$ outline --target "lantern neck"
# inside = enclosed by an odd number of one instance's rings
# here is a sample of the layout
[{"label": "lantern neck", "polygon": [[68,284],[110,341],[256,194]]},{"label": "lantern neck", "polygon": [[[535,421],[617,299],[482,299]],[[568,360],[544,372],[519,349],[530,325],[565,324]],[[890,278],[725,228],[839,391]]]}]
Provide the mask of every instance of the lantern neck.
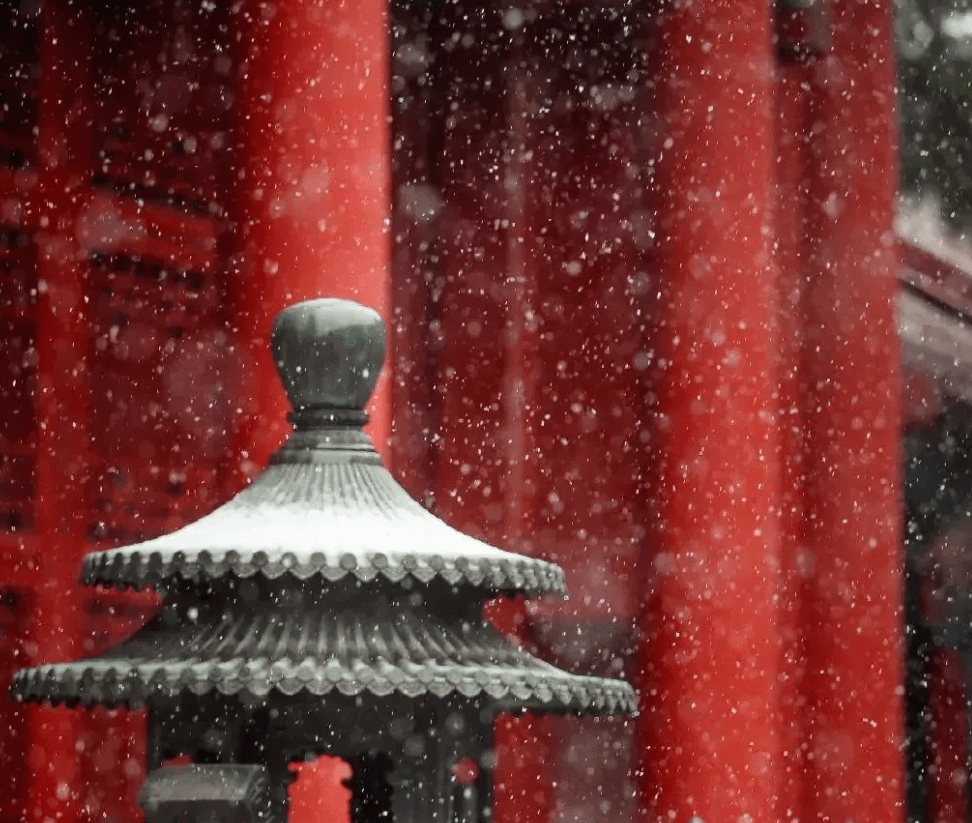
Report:
[{"label": "lantern neck", "polygon": [[367,420],[367,414],[360,410],[308,410],[291,413],[290,418],[295,427],[287,441],[271,458],[271,464],[300,464],[367,463],[380,464],[381,460],[368,436],[362,431],[362,426]]}]

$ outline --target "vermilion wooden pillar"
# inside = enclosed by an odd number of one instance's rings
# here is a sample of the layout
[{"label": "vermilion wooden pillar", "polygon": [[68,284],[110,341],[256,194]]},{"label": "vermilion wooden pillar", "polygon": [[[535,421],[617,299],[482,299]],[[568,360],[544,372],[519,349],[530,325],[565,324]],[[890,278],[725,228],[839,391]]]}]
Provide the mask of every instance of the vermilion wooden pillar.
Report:
[{"label": "vermilion wooden pillar", "polygon": [[807,213],[810,115],[807,89],[812,70],[806,57],[787,51],[778,63],[776,78],[776,193],[773,223],[775,236],[774,259],[779,279],[780,311],[776,371],[779,384],[779,405],[781,514],[779,628],[782,650],[781,704],[782,780],[778,816],[781,821],[802,820],[806,734],[807,730],[804,685],[806,663],[803,634],[805,576],[800,569],[806,542],[804,400],[806,378],[803,365],[804,345],[802,322],[808,252]]},{"label": "vermilion wooden pillar", "polygon": [[[85,291],[88,257],[77,227],[89,197],[91,148],[90,22],[84,8],[65,2],[45,3],[42,13],[41,64],[38,97],[38,173],[36,186],[28,201],[37,243],[37,384],[36,395],[37,453],[35,497],[37,532],[38,584],[31,603],[32,615],[26,649],[31,665],[75,658],[80,652],[80,617],[76,575],[87,537],[88,431],[89,386],[87,360],[90,342]],[[56,819],[65,823],[81,818],[79,753],[75,747],[79,719],[75,711],[28,706],[27,775],[24,820]]]},{"label": "vermilion wooden pillar", "polygon": [[[441,296],[435,307],[442,346],[437,351],[438,450],[436,464],[436,510],[454,526],[516,551],[533,553],[536,522],[537,455],[534,444],[537,328],[534,319],[538,275],[529,225],[531,192],[521,159],[532,145],[525,120],[522,64],[524,57],[518,36],[499,31],[500,14],[488,7],[466,8],[457,5],[440,10],[447,38],[454,30],[470,36],[439,57],[444,101],[450,112],[437,177],[441,178]],[[493,812],[500,823],[538,823],[548,818],[553,805],[554,759],[550,750],[551,719],[502,716],[494,726]],[[503,598],[486,612],[500,630],[525,640],[527,633],[523,605]]]},{"label": "vermilion wooden pillar", "polygon": [[[388,35],[385,0],[283,1],[272,4],[244,0],[235,16],[240,36],[237,100],[236,266],[229,288],[236,302],[236,327],[249,363],[242,395],[250,400],[237,443],[249,453],[249,465],[241,467],[246,476],[263,465],[283,436],[286,404],[272,370],[268,348],[269,331],[274,315],[287,304],[313,296],[349,297],[374,308],[390,321],[389,154]],[[389,384],[384,378],[372,398],[370,433],[379,449],[385,452],[390,430]]]},{"label": "vermilion wooden pillar", "polygon": [[[388,33],[385,0],[342,0],[323,2],[287,0],[273,4],[244,0],[235,16],[240,34],[241,51],[237,68],[237,175],[235,195],[235,266],[228,285],[234,304],[234,326],[242,361],[241,418],[235,436],[236,486],[262,467],[284,437],[286,405],[269,353],[269,332],[276,313],[291,302],[314,297],[348,297],[375,308],[385,319],[390,331],[390,170]],[[338,761],[323,759],[304,772],[294,795],[293,821],[316,819],[325,810],[329,819],[346,820],[348,812],[339,782],[347,771]],[[383,376],[369,406],[369,434],[387,461],[391,422],[390,381]],[[320,799],[316,804],[307,802],[312,794]]]},{"label": "vermilion wooden pillar", "polygon": [[[530,115],[529,63],[522,31],[514,31],[503,68],[505,121],[501,136],[506,176],[495,196],[495,213],[502,214],[504,248],[502,252],[504,280],[500,294],[505,313],[501,338],[504,366],[498,386],[504,478],[493,475],[502,488],[504,521],[498,536],[511,550],[534,554],[538,551],[540,460],[537,446],[539,381],[540,275],[535,246],[533,179],[523,158],[530,157],[537,141]],[[557,768],[553,744],[553,718],[527,714],[516,718],[501,716],[494,725],[495,761],[493,811],[496,823],[539,823],[552,817]],[[526,607],[521,603],[497,603],[487,613],[500,630],[530,643]]]},{"label": "vermilion wooden pillar", "polygon": [[903,816],[903,676],[901,442],[901,376],[896,324],[897,260],[893,218],[897,187],[893,2],[840,0],[832,4],[833,42],[831,53],[813,64],[811,127],[808,136],[812,159],[810,213],[810,259],[805,324],[808,387],[805,402],[808,445],[805,641],[808,737],[806,807],[800,819],[876,823]]},{"label": "vermilion wooden pillar", "polygon": [[644,562],[652,570],[646,583],[650,593],[642,619],[639,674],[642,708],[637,727],[639,818],[648,821],[707,821],[776,820],[781,764],[778,680],[781,650],[777,624],[780,482],[776,389],[773,362],[777,308],[770,219],[773,166],[773,62],[769,4],[756,0],[662,3],[653,22],[653,78],[659,131],[655,183],[657,201],[655,390],[658,396],[653,445],[658,460],[654,544]]},{"label": "vermilion wooden pillar", "polygon": [[968,738],[966,701],[962,662],[959,653],[952,649],[936,649],[930,654],[928,669],[930,685],[928,707],[929,748],[930,758],[927,818],[931,823],[960,823],[967,820],[968,798],[969,789],[965,745]]}]

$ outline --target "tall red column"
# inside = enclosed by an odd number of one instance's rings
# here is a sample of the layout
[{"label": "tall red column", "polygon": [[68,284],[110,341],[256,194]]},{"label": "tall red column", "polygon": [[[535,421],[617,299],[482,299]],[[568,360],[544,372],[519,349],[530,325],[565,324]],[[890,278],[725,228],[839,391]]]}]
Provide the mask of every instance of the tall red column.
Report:
[{"label": "tall red column", "polygon": [[904,774],[902,700],[903,666],[901,476],[901,378],[895,314],[897,260],[893,220],[897,185],[893,3],[889,0],[837,0],[832,4],[833,42],[831,53],[814,63],[811,87],[810,259],[805,318],[807,391],[805,402],[808,444],[805,636],[808,739],[805,795],[808,805],[800,819],[874,823],[902,818]]},{"label": "tall red column", "polygon": [[[385,0],[343,0],[312,2],[285,0],[273,4],[244,0],[236,14],[241,46],[237,94],[236,265],[228,287],[237,303],[237,334],[248,354],[247,373],[240,397],[251,398],[238,440],[250,459],[242,469],[246,475],[261,467],[283,436],[285,401],[273,373],[268,350],[269,329],[276,313],[290,302],[321,296],[351,298],[368,305],[390,320],[390,243],[388,224],[390,212],[389,47]],[[390,431],[390,387],[383,378],[371,402],[369,431],[379,449],[385,450]]]},{"label": "tall red column", "polygon": [[805,575],[800,571],[808,527],[805,512],[805,413],[803,401],[806,382],[803,363],[804,333],[802,323],[808,251],[807,222],[807,197],[809,105],[807,91],[812,70],[806,60],[791,54],[779,61],[776,78],[776,185],[774,258],[778,276],[780,303],[780,330],[776,370],[779,383],[779,412],[781,487],[780,598],[779,633],[782,644],[782,669],[780,683],[782,766],[779,812],[780,821],[802,820],[807,724],[804,687],[806,660],[803,631]]},{"label": "tall red column", "polygon": [[[502,193],[496,197],[509,228],[504,234],[505,247],[501,253],[506,281],[501,295],[505,310],[502,344],[504,357],[503,372],[498,383],[505,476],[502,483],[504,521],[500,529],[501,544],[515,551],[536,554],[540,521],[539,488],[542,483],[538,442],[540,355],[540,268],[534,243],[535,196],[524,158],[532,153],[537,140],[528,114],[531,99],[529,59],[522,32],[513,33],[505,67],[505,134],[495,136],[504,142],[503,164],[506,170]],[[493,743],[495,756],[493,815],[496,823],[541,823],[553,817],[558,766],[552,718],[529,714],[518,716],[501,715],[494,725]],[[525,603],[500,599],[486,613],[499,629],[529,644],[531,640]]]},{"label": "tall red column", "polygon": [[[77,228],[90,194],[91,131],[90,22],[84,9],[63,1],[45,4],[42,14],[41,63],[38,99],[38,178],[28,209],[37,248],[37,385],[36,389],[37,453],[35,488],[39,583],[33,597],[25,665],[74,659],[81,651],[77,573],[87,537],[88,433],[89,380],[87,360],[90,346],[86,295],[87,255]],[[76,748],[79,715],[70,709],[28,705],[25,709],[28,722],[26,760],[28,778],[23,819],[74,821],[81,818],[80,752]]]},{"label": "tall red column", "polygon": [[[390,138],[389,43],[386,0],[283,0],[273,4],[244,0],[235,16],[240,38],[236,111],[235,262],[228,284],[241,363],[240,418],[234,439],[235,486],[262,469],[285,435],[287,405],[269,354],[270,329],[277,312],[295,301],[318,297],[350,298],[376,309],[387,321],[391,348]],[[340,761],[325,759],[300,770],[300,782],[293,788],[293,820],[320,817],[346,821],[348,813],[340,781],[347,773]],[[390,381],[383,375],[369,405],[369,434],[387,460],[391,422]]]},{"label": "tall red column", "polygon": [[778,695],[781,650],[777,627],[780,480],[773,352],[777,311],[770,228],[773,121],[773,64],[769,4],[755,0],[662,3],[654,22],[653,67],[659,135],[655,168],[657,288],[654,390],[658,398],[651,446],[657,456],[654,531],[649,537],[647,603],[643,617],[638,675],[643,707],[637,725],[639,818],[652,821],[775,821],[780,775],[780,715]]},{"label": "tall red column", "polygon": [[929,688],[928,709],[929,746],[930,762],[934,769],[929,769],[927,818],[935,823],[960,823],[967,820],[968,794],[966,747],[968,732],[964,677],[961,656],[953,649],[936,649],[930,655],[928,669]]}]

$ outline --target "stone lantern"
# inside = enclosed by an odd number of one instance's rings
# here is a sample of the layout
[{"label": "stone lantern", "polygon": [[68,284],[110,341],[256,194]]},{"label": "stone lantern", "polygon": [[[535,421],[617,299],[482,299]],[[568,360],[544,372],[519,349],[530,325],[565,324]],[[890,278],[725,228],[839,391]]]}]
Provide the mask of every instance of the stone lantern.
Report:
[{"label": "stone lantern", "polygon": [[[491,801],[490,745],[495,715],[519,710],[605,714],[634,711],[634,694],[626,682],[570,674],[529,655],[482,619],[483,601],[496,595],[563,593],[563,573],[555,564],[502,551],[454,530],[415,503],[385,469],[364,431],[365,408],[384,357],[384,327],[377,313],[349,301],[322,299],[294,305],[278,315],[273,332],[273,352],[292,407],[293,432],[262,475],[230,502],[174,533],[133,546],[90,554],[83,563],[84,583],[157,589],[163,600],[159,616],[126,641],[98,657],[22,670],[12,686],[17,699],[148,708],[148,776],[141,797],[148,822],[180,820],[286,820],[289,763],[317,753],[340,756],[351,765],[352,820],[445,823],[489,820]],[[451,767],[466,757],[480,764],[478,783],[460,792],[455,785]],[[162,765],[174,755],[190,755],[192,766]]]}]

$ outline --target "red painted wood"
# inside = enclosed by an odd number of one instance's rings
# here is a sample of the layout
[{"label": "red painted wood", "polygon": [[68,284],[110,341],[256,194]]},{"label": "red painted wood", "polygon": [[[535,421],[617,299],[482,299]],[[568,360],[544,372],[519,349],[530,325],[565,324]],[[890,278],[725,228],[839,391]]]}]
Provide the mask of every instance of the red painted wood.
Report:
[{"label": "red painted wood", "polygon": [[291,771],[296,773],[296,780],[289,787],[290,804],[289,821],[340,823],[350,820],[350,791],[342,783],[351,777],[351,767],[344,761],[336,757],[322,756],[314,760],[292,764]]},{"label": "red painted wood", "polygon": [[[34,401],[36,390],[36,364],[35,360],[36,332],[36,246],[28,232],[10,227],[3,232],[0,242],[0,266],[4,267],[0,290],[0,366],[7,376],[0,391],[0,398],[5,412],[0,421],[0,443],[4,456],[0,470],[0,516],[3,528],[15,542],[22,540],[35,523],[34,496],[34,476],[37,446]],[[19,556],[21,549],[16,547],[8,565],[15,576],[27,571],[27,559]]]},{"label": "red painted wood", "polygon": [[928,811],[930,823],[962,823],[967,820],[969,790],[966,755],[967,727],[966,692],[960,654],[954,649],[939,649],[931,653],[928,661],[929,695],[928,709],[929,727]]},{"label": "red painted wood", "polygon": [[[535,388],[528,351],[535,345],[534,332],[524,321],[536,281],[525,236],[525,183],[510,167],[521,154],[522,128],[517,129],[517,81],[504,77],[503,68],[510,55],[510,39],[496,29],[497,17],[481,10],[462,21],[457,11],[441,36],[447,37],[454,26],[472,36],[446,57],[445,101],[450,114],[443,141],[447,172],[442,181],[441,254],[442,289],[436,308],[442,343],[437,352],[438,431],[435,497],[436,511],[456,527],[519,551],[529,551],[535,511],[529,489],[535,478],[530,446],[530,398]],[[550,723],[538,718],[505,716],[494,725],[494,816],[503,823],[547,820],[552,805],[552,759],[549,755]],[[525,630],[523,604],[499,603],[494,615],[502,627],[521,637]]]},{"label": "red painted wood", "polygon": [[92,157],[95,185],[107,192],[144,203],[211,217],[223,217],[233,166],[226,157],[233,99],[229,53],[233,35],[227,6],[155,0],[145,0],[134,7],[119,3],[100,4],[91,12],[94,20],[93,58],[96,71],[96,92],[93,102],[96,151]]},{"label": "red painted wood", "polygon": [[[80,613],[75,579],[88,527],[87,473],[90,460],[88,437],[89,379],[86,359],[90,345],[85,288],[86,252],[77,235],[78,216],[88,200],[90,177],[90,21],[85,13],[62,2],[52,2],[43,8],[38,97],[38,180],[28,208],[37,214],[37,376],[36,397],[37,455],[34,496],[40,564],[39,586],[34,590],[31,604],[32,620],[24,646],[26,665],[73,658],[80,653]],[[23,799],[24,819],[56,818],[67,823],[80,819],[83,793],[75,742],[80,721],[76,712],[33,705],[26,708],[27,730],[25,757],[29,772]]]},{"label": "red painted wood", "polygon": [[[489,618],[523,640],[536,640],[569,665],[620,674],[634,610],[632,566],[641,526],[643,376],[651,357],[642,335],[648,321],[650,285],[643,258],[652,226],[643,206],[649,172],[637,146],[641,128],[631,75],[638,60],[623,46],[590,65],[572,63],[570,55],[623,39],[622,26],[607,14],[582,23],[550,9],[530,25],[502,27],[500,15],[486,12],[460,20],[457,30],[468,35],[443,58],[448,85],[440,104],[447,113],[440,196],[441,297],[438,302],[439,430],[437,509],[455,525],[521,551],[539,553],[565,565],[573,597],[569,604],[493,607]],[[590,809],[602,819],[625,819],[625,789],[618,773],[584,791],[591,757],[626,764],[627,748],[605,738],[596,753],[575,722],[526,718],[501,721],[496,730],[495,814],[502,820],[540,820]]]},{"label": "red painted wood", "polygon": [[[0,705],[0,720],[3,724],[0,740],[0,767],[2,767],[7,791],[0,798],[0,820],[13,822],[25,819],[25,798],[29,777],[24,755],[27,750],[27,737],[26,714],[23,706],[14,703],[7,698]],[[2,687],[7,690],[13,672],[20,668],[25,657],[24,641],[29,617],[29,593],[23,590],[14,592],[6,591],[0,596],[0,670],[3,678]]]},{"label": "red painted wood", "polygon": [[801,819],[804,785],[806,722],[804,684],[806,665],[803,632],[804,575],[802,567],[806,549],[805,488],[805,451],[803,394],[805,390],[804,343],[800,322],[806,290],[807,246],[806,233],[809,114],[808,83],[812,69],[805,62],[784,62],[778,66],[776,79],[775,264],[779,280],[780,312],[777,322],[777,347],[776,372],[779,383],[779,412],[781,512],[779,630],[783,648],[782,675],[779,682],[781,711],[782,775],[777,817],[783,821]]},{"label": "red painted wood", "polygon": [[[440,188],[445,172],[440,156],[445,129],[442,90],[448,78],[440,55],[442,43],[434,39],[438,21],[428,20],[422,9],[410,4],[391,4],[392,24],[391,108],[393,141],[391,147],[392,184],[391,193],[393,254],[392,258],[393,348],[392,357],[392,455],[396,477],[414,497],[431,506],[436,489],[435,475],[437,422],[436,365],[442,339],[435,306],[441,249],[442,194]],[[426,43],[426,57],[415,51],[415,43]]]},{"label": "red painted wood", "polygon": [[773,118],[771,22],[767,3],[665,4],[654,19],[651,47],[658,126],[654,184],[657,201],[657,297],[654,388],[658,396],[652,443],[657,466],[654,532],[645,555],[648,601],[641,625],[638,679],[642,705],[635,737],[640,820],[775,820],[781,780],[780,640],[778,626],[780,466],[774,355],[777,302],[772,247]]},{"label": "red painted wood", "polygon": [[[511,34],[502,86],[505,114],[502,137],[505,174],[498,177],[503,189],[495,193],[494,211],[506,228],[502,234],[504,326],[500,341],[504,358],[503,374],[495,389],[498,398],[504,476],[496,477],[503,495],[504,523],[495,538],[515,551],[533,555],[545,551],[538,537],[543,456],[538,448],[541,363],[539,355],[542,323],[539,317],[542,267],[535,249],[536,178],[529,174],[537,147],[532,105],[536,98],[535,55],[527,53],[530,46],[521,30]],[[494,820],[498,823],[530,823],[551,818],[554,812],[559,765],[555,747],[555,725],[551,718],[527,714],[516,718],[501,716],[494,725]],[[512,636],[529,641],[531,635],[523,602],[498,604],[509,611],[519,630],[513,629]]]},{"label": "red painted wood", "polygon": [[[293,0],[273,5],[247,0],[235,12],[234,23],[240,33],[236,111],[235,262],[228,287],[241,368],[240,417],[233,439],[238,460],[230,486],[237,486],[263,468],[289,428],[285,421],[286,404],[268,350],[270,326],[277,312],[295,301],[316,297],[348,297],[373,307],[389,322],[391,318],[390,256],[388,47],[385,3],[376,1],[309,4]],[[323,761],[303,771],[297,785],[292,821],[319,819],[323,809],[308,800],[319,791],[329,820],[347,820],[348,810],[336,783],[344,774],[338,761]],[[369,435],[388,461],[391,424],[391,387],[386,368],[370,405]]]},{"label": "red painted wood", "polygon": [[[645,538],[646,476],[651,457],[647,417],[653,284],[648,256],[654,227],[650,212],[650,111],[642,87],[631,78],[642,76],[641,53],[627,38],[624,18],[594,14],[582,22],[564,10],[545,12],[527,32],[523,114],[529,135],[521,165],[529,209],[528,248],[536,284],[531,306],[536,334],[531,372],[535,386],[525,414],[536,465],[530,486],[514,483],[512,492],[533,506],[531,540],[535,550],[566,570],[570,597],[565,603],[553,597],[529,603],[529,632],[543,654],[576,671],[615,676],[626,673],[639,595],[638,550]],[[548,746],[554,767],[547,772],[555,787],[547,814],[554,818],[630,821],[632,806],[624,775],[632,752],[625,720],[599,724],[573,718],[552,721]],[[577,54],[599,55],[588,62],[572,59]]]},{"label": "red painted wood", "polygon": [[[241,3],[233,18],[242,44],[237,67],[236,140],[237,156],[235,265],[229,290],[235,309],[234,323],[245,368],[242,423],[236,441],[249,455],[241,470],[247,477],[262,468],[286,431],[284,397],[275,377],[268,347],[270,326],[276,313],[291,302],[319,296],[346,297],[370,305],[390,321],[389,162],[388,48],[385,3],[375,0],[309,4],[293,0],[269,6],[256,0]],[[370,408],[372,419],[369,430],[379,450],[386,454],[390,428],[390,387],[386,376],[380,381]]]},{"label": "red painted wood", "polygon": [[892,2],[834,2],[833,50],[813,66],[810,144],[812,154],[809,282],[804,317],[807,359],[806,425],[808,441],[806,594],[805,619],[808,754],[803,819],[846,820],[867,823],[895,819],[903,815],[902,698],[902,508],[900,482],[901,378],[895,314],[898,262],[893,223],[897,181]]}]

